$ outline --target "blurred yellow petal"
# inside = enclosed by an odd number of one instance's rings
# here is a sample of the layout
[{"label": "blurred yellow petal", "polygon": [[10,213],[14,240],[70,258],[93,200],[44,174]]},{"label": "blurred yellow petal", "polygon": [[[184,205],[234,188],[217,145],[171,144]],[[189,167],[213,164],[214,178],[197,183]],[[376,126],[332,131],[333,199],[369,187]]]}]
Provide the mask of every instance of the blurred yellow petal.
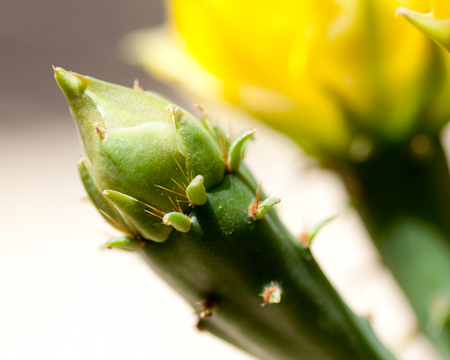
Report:
[{"label": "blurred yellow petal", "polygon": [[172,0],[168,13],[169,20],[165,32],[154,32],[149,35],[135,36],[132,54],[151,72],[189,88],[197,94],[212,99],[222,99],[235,105],[291,136],[305,148],[342,154],[349,152],[354,137],[367,136],[384,141],[397,142],[408,137],[427,113],[428,124],[442,124],[450,109],[440,92],[450,88],[448,76],[442,76],[450,66],[431,42],[404,19],[395,16],[395,9],[401,6],[424,12],[446,13],[450,2],[419,0],[321,0],[311,1],[283,0]]},{"label": "blurred yellow petal", "polygon": [[430,4],[432,9],[433,15],[435,19],[450,19],[450,1],[446,0],[430,0]]},{"label": "blurred yellow petal", "polygon": [[188,53],[192,56],[210,72],[221,78],[227,78],[227,82],[241,82],[250,83],[277,88],[283,87],[286,82],[286,70],[291,44],[296,35],[293,30],[302,25],[300,14],[306,14],[304,2],[292,3],[291,1],[281,0],[277,2],[262,0],[256,3],[252,1],[222,0],[211,1],[201,0],[173,0],[173,16],[175,27],[185,40],[185,47]]},{"label": "blurred yellow petal", "polygon": [[121,53],[124,58],[124,60],[132,64],[142,66],[162,80],[172,82],[181,83],[183,87],[193,92],[198,96],[211,99],[221,98],[225,96],[224,84],[220,79],[205,71],[204,68],[178,46],[173,43],[171,38],[165,28],[136,31],[123,38],[121,44]]}]

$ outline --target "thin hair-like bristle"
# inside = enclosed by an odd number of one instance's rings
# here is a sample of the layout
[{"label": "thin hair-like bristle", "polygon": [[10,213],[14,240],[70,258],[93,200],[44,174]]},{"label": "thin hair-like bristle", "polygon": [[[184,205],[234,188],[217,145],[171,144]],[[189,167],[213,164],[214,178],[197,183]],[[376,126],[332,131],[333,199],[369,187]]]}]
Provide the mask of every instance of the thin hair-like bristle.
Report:
[{"label": "thin hair-like bristle", "polygon": [[160,219],[163,219],[163,217],[148,210],[144,210],[145,212],[150,214]]},{"label": "thin hair-like bristle", "polygon": [[171,178],[171,179],[181,190],[186,191],[186,186],[184,187],[178,183],[175,179]]},{"label": "thin hair-like bristle", "polygon": [[148,204],[143,204],[146,206],[152,209],[153,210],[158,212],[162,214],[163,215],[167,214],[165,212],[154,207]]},{"label": "thin hair-like bristle", "polygon": [[187,196],[185,195],[172,190],[159,185],[154,185],[157,187],[172,193],[176,195],[181,196],[187,198]]},{"label": "thin hair-like bristle", "polygon": [[104,211],[102,209],[98,209],[101,213],[117,226],[117,227],[121,229],[121,231],[128,235],[133,236],[137,234],[130,233],[126,227],[118,222],[108,214]]},{"label": "thin hair-like bristle", "polygon": [[178,161],[175,159],[175,161],[177,164],[181,172],[185,178],[187,182],[189,182],[188,178],[185,173]]},{"label": "thin hair-like bristle", "polygon": [[262,182],[261,180],[260,184],[257,189],[256,197],[256,201],[259,206],[261,194],[262,188]]},{"label": "thin hair-like bristle", "polygon": [[227,161],[228,157],[228,151],[227,149],[225,140],[224,140],[221,132],[219,132],[219,138],[222,151],[224,159],[224,161]]},{"label": "thin hair-like bristle", "polygon": [[170,196],[168,196],[169,199],[173,206],[175,211],[179,212],[179,208],[178,207]]}]

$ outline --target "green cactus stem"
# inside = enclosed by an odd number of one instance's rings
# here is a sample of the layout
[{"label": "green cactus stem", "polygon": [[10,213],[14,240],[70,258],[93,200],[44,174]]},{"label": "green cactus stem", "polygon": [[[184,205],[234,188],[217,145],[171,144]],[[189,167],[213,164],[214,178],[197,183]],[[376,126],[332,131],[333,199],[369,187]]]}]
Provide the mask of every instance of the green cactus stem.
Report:
[{"label": "green cactus stem", "polygon": [[[323,359],[384,360],[394,359],[374,335],[367,320],[356,316],[346,305],[321,271],[309,249],[302,246],[298,240],[286,230],[271,207],[280,201],[274,197],[265,198],[255,180],[241,162],[242,147],[254,131],[246,132],[231,145],[224,139],[220,130],[210,123],[198,121],[185,111],[150,93],[124,88],[56,68],[55,78],[69,101],[81,137],[84,159],[79,166],[83,182],[94,204],[106,219],[127,236],[109,241],[105,247],[138,251],[154,270],[194,307],[198,317],[198,328],[210,332],[261,359],[268,360],[319,360]],[[230,154],[232,167],[227,170],[225,153]]]},{"label": "green cactus stem", "polygon": [[[450,329],[449,322],[445,322],[445,315],[442,315],[441,323],[448,325],[440,327],[429,327],[430,321],[436,324],[436,314],[433,310],[435,299],[444,296],[450,298],[450,174],[445,154],[438,135],[417,135],[407,142],[398,144],[386,144],[377,147],[377,151],[365,161],[351,164],[351,170],[345,165],[337,169],[342,175],[354,203],[369,231],[383,261],[391,271],[410,302],[416,314],[420,328],[434,343],[445,359],[450,358]],[[414,140],[419,136],[426,140],[427,147],[420,151],[414,146]],[[438,328],[442,331],[434,331]]]},{"label": "green cactus stem", "polygon": [[[173,287],[192,305],[202,300],[213,301],[217,306],[217,312],[207,319],[199,318],[199,326],[262,359],[388,359],[393,358],[378,342],[371,331],[367,321],[354,315],[342,301],[318,267],[309,250],[302,247],[298,242],[282,225],[273,210],[268,212],[262,220],[253,221],[245,211],[254,198],[256,190],[254,179],[239,172],[227,175],[221,184],[208,191],[208,201],[204,206],[191,209],[192,228],[188,233],[174,232],[164,244],[149,242],[139,251],[155,271]],[[266,299],[261,298],[271,281],[283,286]]]}]

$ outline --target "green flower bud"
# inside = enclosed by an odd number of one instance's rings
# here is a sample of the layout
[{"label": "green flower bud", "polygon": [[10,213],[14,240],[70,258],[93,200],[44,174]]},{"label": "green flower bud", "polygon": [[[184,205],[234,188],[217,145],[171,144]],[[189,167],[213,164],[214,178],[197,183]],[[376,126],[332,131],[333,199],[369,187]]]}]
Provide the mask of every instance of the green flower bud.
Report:
[{"label": "green flower bud", "polygon": [[68,100],[72,114],[77,126],[84,157],[81,173],[87,190],[96,205],[105,217],[129,234],[160,242],[166,240],[173,228],[163,225],[162,218],[167,212],[187,212],[186,188],[195,176],[202,174],[206,190],[220,183],[224,177],[225,167],[220,145],[198,120],[185,111],[172,105],[162,97],[136,89],[126,88],[56,68],[54,77]]},{"label": "green flower bud", "polygon": [[207,200],[207,197],[205,188],[203,184],[204,180],[203,176],[199,175],[192,180],[186,189],[186,193],[187,197],[191,204],[196,205],[200,205],[200,206],[205,204]]},{"label": "green flower bud", "polygon": [[450,52],[450,19],[445,19],[435,18],[433,12],[425,14],[414,11],[406,8],[401,7],[395,12],[399,15],[403,15],[409,22],[426,35],[447,51]]}]

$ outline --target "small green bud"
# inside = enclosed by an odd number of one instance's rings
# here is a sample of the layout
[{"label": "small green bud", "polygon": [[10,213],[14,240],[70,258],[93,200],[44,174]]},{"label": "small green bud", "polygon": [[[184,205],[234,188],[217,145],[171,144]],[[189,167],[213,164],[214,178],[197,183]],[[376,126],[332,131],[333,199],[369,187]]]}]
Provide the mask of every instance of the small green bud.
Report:
[{"label": "small green bud", "polygon": [[241,161],[244,156],[245,146],[248,140],[252,137],[256,130],[257,129],[252,129],[254,130],[249,130],[245,131],[238,136],[232,143],[229,150],[228,159],[229,171],[238,171],[239,167]]},{"label": "small green bud", "polygon": [[168,226],[171,226],[177,230],[177,231],[186,233],[187,231],[188,233],[191,228],[191,224],[192,225],[191,221],[189,217],[181,213],[177,212],[172,212],[165,214],[163,218],[163,223]]},{"label": "small green bud", "polygon": [[274,205],[278,204],[281,200],[276,197],[270,197],[261,202],[261,183],[257,190],[256,195],[256,199],[253,199],[248,208],[248,216],[254,220],[260,220],[264,218],[266,214]]},{"label": "small green bud", "polygon": [[[158,216],[153,216],[144,210],[149,207],[151,212],[161,214],[173,211],[173,203],[180,203],[182,212],[188,210],[187,203],[180,201],[184,195],[178,194],[172,199],[174,193],[179,192],[179,185],[188,186],[189,180],[201,173],[204,178],[204,185],[207,189],[221,182],[224,176],[224,163],[221,153],[220,145],[204,127],[202,123],[186,112],[172,105],[162,97],[137,89],[126,88],[56,68],[54,77],[68,100],[72,114],[77,125],[84,158],[84,165],[90,175],[91,181],[95,186],[90,193],[96,192],[94,203],[106,216],[127,227],[127,231],[150,240],[165,241],[171,232],[171,228],[165,227]],[[105,201],[101,200],[103,190],[108,190],[107,198],[112,202],[117,210],[106,209]]]},{"label": "small green bud", "polygon": [[259,203],[257,210],[256,217],[258,219],[263,219],[266,214],[273,206],[277,204],[281,201],[280,198],[274,197],[270,197]]},{"label": "small green bud", "polygon": [[335,219],[338,215],[337,214],[335,215],[327,218],[321,221],[314,226],[309,232],[307,231],[303,232],[299,237],[300,242],[305,248],[309,248],[318,232],[329,223]]},{"label": "small green bud", "polygon": [[311,242],[317,234],[322,228],[335,219],[338,215],[336,214],[321,221],[314,226],[311,231],[309,235]]},{"label": "small green bud", "polygon": [[135,238],[129,237],[118,237],[120,238],[116,238],[112,239],[105,244],[105,247],[109,249],[116,248],[123,250],[130,251],[135,251],[141,249],[143,246],[143,242]]},{"label": "small green bud", "polygon": [[205,204],[207,200],[207,196],[205,188],[203,184],[204,183],[204,179],[202,175],[197,175],[189,184],[187,188],[186,189],[186,194],[188,199],[191,204],[200,206]]}]

